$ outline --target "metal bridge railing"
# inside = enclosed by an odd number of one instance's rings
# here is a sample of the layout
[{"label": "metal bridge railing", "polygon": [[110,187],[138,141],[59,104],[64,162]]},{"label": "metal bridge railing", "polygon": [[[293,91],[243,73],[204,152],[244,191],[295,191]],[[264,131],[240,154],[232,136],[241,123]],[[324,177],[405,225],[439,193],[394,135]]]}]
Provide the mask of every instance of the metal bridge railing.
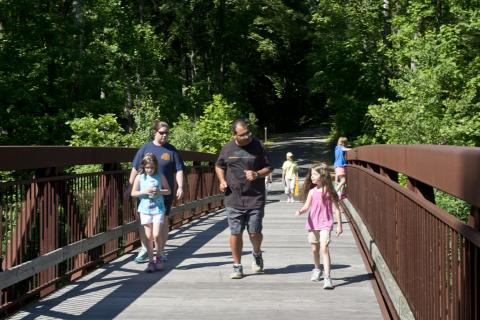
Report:
[{"label": "metal bridge railing", "polygon": [[[480,187],[480,148],[421,145],[377,145],[356,148],[346,154],[349,164],[347,171],[348,199],[361,217],[368,230],[373,241],[380,251],[390,271],[406,299],[413,315],[417,319],[480,319]],[[466,224],[435,205],[434,189],[441,190],[467,202],[471,205],[471,214]],[[399,172],[407,177],[407,186],[401,186],[398,182]]]},{"label": "metal bridge railing", "polygon": [[[99,264],[112,260],[139,245],[137,230],[135,199],[124,195],[130,173],[129,164],[136,152],[135,148],[45,147],[16,147],[0,147],[0,171],[8,172],[16,179],[0,182],[0,246],[1,270],[0,274],[1,308],[7,310],[31,298],[49,294],[66,281],[74,280]],[[223,206],[223,196],[219,191],[213,163],[217,155],[211,154],[181,151],[182,158],[193,165],[186,167],[186,185],[183,203],[175,202],[170,217],[170,226],[174,228]],[[69,175],[65,169],[75,165],[86,165],[101,164],[103,171]]]}]

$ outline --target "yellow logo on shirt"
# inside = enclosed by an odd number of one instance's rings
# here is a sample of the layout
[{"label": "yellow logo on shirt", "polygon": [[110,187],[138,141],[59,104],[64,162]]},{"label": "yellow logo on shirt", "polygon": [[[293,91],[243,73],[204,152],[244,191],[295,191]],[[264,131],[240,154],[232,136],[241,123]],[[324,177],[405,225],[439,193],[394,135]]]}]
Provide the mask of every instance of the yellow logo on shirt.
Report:
[{"label": "yellow logo on shirt", "polygon": [[162,160],[169,161],[170,159],[170,154],[166,152],[162,154],[161,157]]}]

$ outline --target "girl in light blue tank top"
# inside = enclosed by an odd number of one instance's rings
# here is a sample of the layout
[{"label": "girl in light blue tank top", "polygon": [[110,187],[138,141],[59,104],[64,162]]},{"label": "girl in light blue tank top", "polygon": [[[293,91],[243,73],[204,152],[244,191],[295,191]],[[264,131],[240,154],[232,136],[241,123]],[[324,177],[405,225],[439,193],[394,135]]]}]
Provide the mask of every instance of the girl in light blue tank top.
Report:
[{"label": "girl in light blue tank top", "polygon": [[[148,215],[157,214],[165,215],[165,208],[163,195],[161,194],[150,195],[144,194],[139,197],[140,201],[138,207],[138,212],[142,214],[150,214]],[[144,174],[140,174],[140,191],[145,190],[149,188],[158,188],[161,184],[161,177],[159,174],[151,176]]]},{"label": "girl in light blue tank top", "polygon": [[[165,212],[164,195],[170,194],[170,190],[167,179],[162,175],[158,174],[158,163],[156,158],[153,153],[146,153],[141,162],[139,172],[134,181],[131,195],[140,199],[138,207],[138,211],[141,223],[144,227],[147,240],[146,247],[149,259],[149,261],[146,272],[150,272],[163,269],[163,263],[160,254],[162,249],[162,225],[164,220]],[[157,248],[155,261],[153,257],[153,243]]]}]

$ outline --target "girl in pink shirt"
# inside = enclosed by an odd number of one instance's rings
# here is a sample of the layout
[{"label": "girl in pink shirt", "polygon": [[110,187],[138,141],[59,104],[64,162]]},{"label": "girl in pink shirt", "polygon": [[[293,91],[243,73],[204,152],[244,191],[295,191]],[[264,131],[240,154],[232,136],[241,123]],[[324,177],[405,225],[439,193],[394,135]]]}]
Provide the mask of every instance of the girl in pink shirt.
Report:
[{"label": "girl in pink shirt", "polygon": [[339,200],[334,188],[328,166],[324,163],[313,165],[306,178],[303,186],[302,199],[305,202],[302,208],[298,209],[295,214],[300,215],[310,210],[306,224],[306,228],[308,231],[308,240],[312,247],[313,258],[315,266],[312,272],[311,281],[319,281],[321,276],[320,263],[320,251],[322,254],[324,269],[324,289],[333,289],[330,277],[331,264],[330,259],[329,248],[330,234],[333,228],[334,221],[333,220],[334,211],[333,206],[336,206],[335,215],[337,225],[336,234],[339,235],[343,232],[339,207]]}]

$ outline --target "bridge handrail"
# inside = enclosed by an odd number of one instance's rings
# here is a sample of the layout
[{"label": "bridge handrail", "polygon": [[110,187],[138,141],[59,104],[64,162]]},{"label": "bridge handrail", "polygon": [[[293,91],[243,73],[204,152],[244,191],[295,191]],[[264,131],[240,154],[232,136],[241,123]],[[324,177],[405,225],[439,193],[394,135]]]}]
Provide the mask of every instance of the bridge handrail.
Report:
[{"label": "bridge handrail", "polygon": [[[380,280],[379,285],[391,310],[395,309],[394,317],[448,319],[476,319],[480,317],[478,302],[480,295],[480,191],[477,184],[480,180],[480,148],[424,145],[372,145],[359,147],[347,152],[347,206],[353,210],[352,223],[373,271]],[[467,224],[435,205],[435,188],[467,202],[472,206]],[[406,187],[400,184],[399,174],[403,174],[407,181]]]},{"label": "bridge handrail", "polygon": [[383,167],[393,171],[402,173],[409,177],[446,192],[475,206],[480,208],[480,190],[479,186],[480,176],[480,148],[470,147],[435,145],[392,145],[380,144],[357,147],[347,153],[347,160],[354,162],[358,161],[365,162]]},{"label": "bridge handrail", "polygon": [[[44,296],[54,291],[63,280],[74,280],[100,263],[107,262],[126,252],[133,250],[139,243],[136,227],[136,202],[125,193],[130,171],[126,164],[130,164],[138,148],[126,148],[45,146],[0,146],[0,171],[14,171],[18,180],[0,181],[0,310],[9,310],[30,297]],[[175,201],[169,218],[171,228],[178,227],[209,212],[223,206],[223,195],[219,190],[213,164],[218,155],[180,150],[182,159],[192,164],[185,168],[184,198],[181,202]],[[99,172],[93,172],[77,174],[65,169],[77,165],[93,165],[103,165]]]},{"label": "bridge handrail", "polygon": [[[0,146],[0,171],[15,170],[31,169],[55,167],[64,167],[77,165],[120,163],[131,162],[138,148],[118,147],[80,147],[58,146]],[[208,153],[178,150],[183,159],[187,161],[212,162],[216,160],[217,155]]]}]

